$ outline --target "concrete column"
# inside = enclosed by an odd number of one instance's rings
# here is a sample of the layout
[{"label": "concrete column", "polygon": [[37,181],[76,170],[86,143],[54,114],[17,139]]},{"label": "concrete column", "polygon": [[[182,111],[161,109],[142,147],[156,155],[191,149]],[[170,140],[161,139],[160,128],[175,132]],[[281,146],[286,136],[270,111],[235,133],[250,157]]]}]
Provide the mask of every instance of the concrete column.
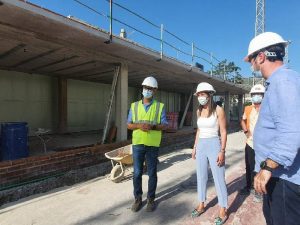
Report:
[{"label": "concrete column", "polygon": [[225,97],[224,108],[227,120],[228,125],[230,121],[230,93],[227,91],[224,96]]},{"label": "concrete column", "polygon": [[243,102],[244,104],[243,99],[244,101],[243,95],[238,95],[238,113],[239,119],[238,117],[239,121],[242,117],[243,109]]},{"label": "concrete column", "polygon": [[67,79],[63,78],[59,77],[61,78],[58,78],[58,131],[59,133],[63,133],[67,132],[67,123],[68,119],[67,114],[68,114],[67,107]]},{"label": "concrete column", "polygon": [[127,140],[127,122],[128,102],[128,65],[126,64],[121,64],[120,72],[117,83],[116,90],[116,106],[115,121],[117,129],[117,135],[116,140],[119,141]]},{"label": "concrete column", "polygon": [[192,122],[192,126],[193,128],[197,128],[197,115],[196,113],[199,106],[199,103],[197,97],[193,96],[192,97],[192,105],[193,109]]}]

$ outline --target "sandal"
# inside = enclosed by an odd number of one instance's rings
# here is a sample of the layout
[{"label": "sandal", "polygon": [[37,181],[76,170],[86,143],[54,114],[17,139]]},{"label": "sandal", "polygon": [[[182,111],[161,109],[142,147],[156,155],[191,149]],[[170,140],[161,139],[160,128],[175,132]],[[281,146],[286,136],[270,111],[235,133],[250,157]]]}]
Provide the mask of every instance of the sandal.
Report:
[{"label": "sandal", "polygon": [[219,216],[215,218],[215,222],[214,220],[215,224],[216,225],[223,225],[226,221],[228,219],[228,215],[225,215],[223,218],[219,217]]},{"label": "sandal", "polygon": [[196,209],[193,210],[191,214],[192,219],[193,218],[198,217],[203,213],[204,213],[205,209],[204,208],[200,211],[199,211]]}]

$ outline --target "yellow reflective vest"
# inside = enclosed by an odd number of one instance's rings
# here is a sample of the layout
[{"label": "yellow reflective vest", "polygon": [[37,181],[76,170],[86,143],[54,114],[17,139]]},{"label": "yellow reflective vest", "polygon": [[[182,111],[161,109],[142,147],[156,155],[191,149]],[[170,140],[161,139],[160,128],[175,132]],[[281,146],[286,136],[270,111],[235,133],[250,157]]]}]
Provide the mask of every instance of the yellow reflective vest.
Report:
[{"label": "yellow reflective vest", "polygon": [[[161,123],[161,119],[162,111],[164,104],[156,101],[157,100],[153,100],[152,105],[151,103],[150,107],[146,113],[142,100],[141,100],[131,104],[132,120],[134,124],[139,123],[145,123],[153,125],[157,125]],[[135,129],[133,132],[132,137],[132,144],[135,145],[142,144],[148,146],[150,146],[159,147],[161,142],[162,132],[161,130],[151,130],[147,132],[143,131],[139,129]]]}]

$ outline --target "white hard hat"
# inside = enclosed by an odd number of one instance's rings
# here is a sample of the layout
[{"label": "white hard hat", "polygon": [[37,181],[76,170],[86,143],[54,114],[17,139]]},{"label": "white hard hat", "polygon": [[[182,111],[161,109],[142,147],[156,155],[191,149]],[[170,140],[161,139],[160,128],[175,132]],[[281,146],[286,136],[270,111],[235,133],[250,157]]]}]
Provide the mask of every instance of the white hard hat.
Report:
[{"label": "white hard hat", "polygon": [[198,84],[196,91],[194,94],[196,96],[198,92],[210,92],[214,93],[216,92],[212,85],[206,82],[202,82]]},{"label": "white hard hat", "polygon": [[154,88],[158,88],[158,84],[156,79],[153,77],[149,77],[145,78],[142,84],[142,86],[148,86]]},{"label": "white hard hat", "polygon": [[265,93],[265,87],[264,86],[260,84],[258,84],[254,85],[251,89],[250,94],[261,93]]},{"label": "white hard hat", "polygon": [[254,53],[269,46],[271,46],[277,44],[282,44],[287,47],[288,41],[285,41],[281,36],[276,33],[270,32],[265,32],[263,33],[258,35],[252,39],[249,45],[248,52],[247,56],[244,59],[244,61],[249,62],[250,58],[248,57],[250,56]]}]

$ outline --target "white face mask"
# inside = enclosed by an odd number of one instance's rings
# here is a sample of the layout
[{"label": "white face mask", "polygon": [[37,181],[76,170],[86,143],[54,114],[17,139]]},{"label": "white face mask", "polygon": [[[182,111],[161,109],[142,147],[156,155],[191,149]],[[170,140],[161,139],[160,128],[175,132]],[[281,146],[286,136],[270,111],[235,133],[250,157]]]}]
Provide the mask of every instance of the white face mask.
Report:
[{"label": "white face mask", "polygon": [[255,104],[260,104],[261,103],[263,98],[262,95],[253,95],[252,98],[252,102]]},{"label": "white face mask", "polygon": [[203,106],[207,104],[208,101],[208,97],[203,96],[199,96],[198,98],[199,104]]}]

